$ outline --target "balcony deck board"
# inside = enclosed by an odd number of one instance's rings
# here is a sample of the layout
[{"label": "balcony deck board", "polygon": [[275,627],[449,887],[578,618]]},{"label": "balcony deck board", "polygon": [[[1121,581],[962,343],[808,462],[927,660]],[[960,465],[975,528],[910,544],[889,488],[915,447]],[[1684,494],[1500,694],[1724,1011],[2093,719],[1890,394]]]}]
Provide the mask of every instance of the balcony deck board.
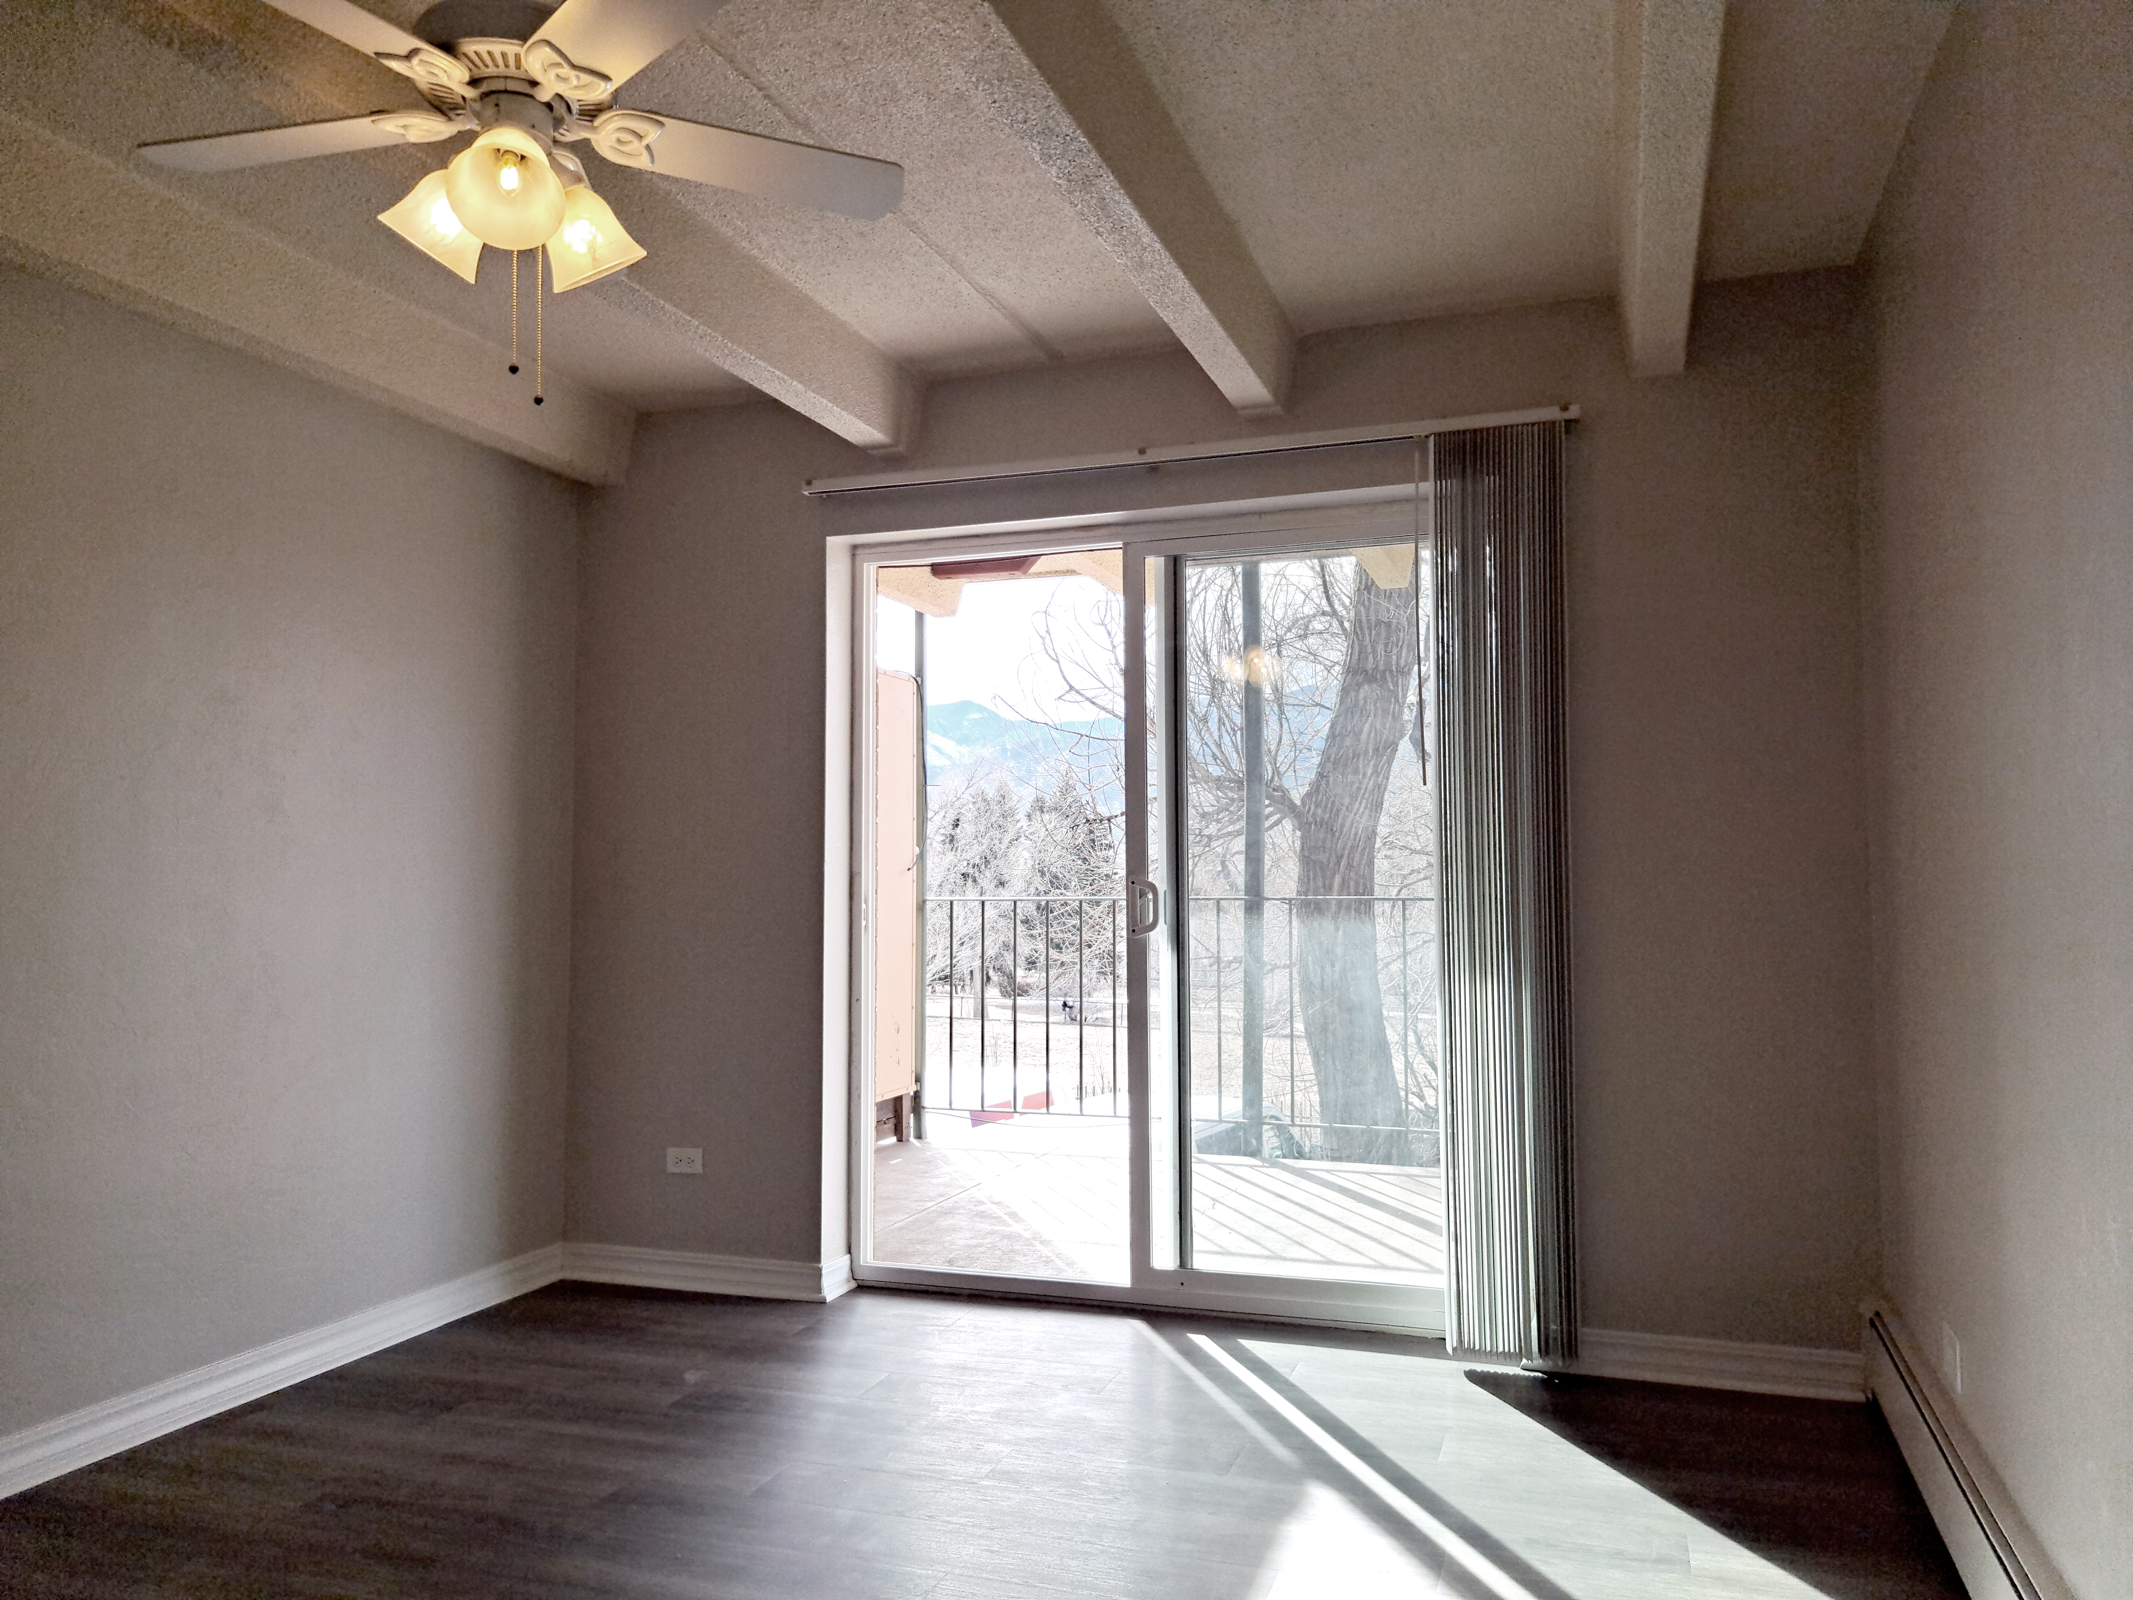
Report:
[{"label": "balcony deck board", "polygon": [[[974,1125],[968,1116],[934,1113],[928,1117],[928,1139],[876,1146],[873,1260],[933,1268],[1112,1283],[1128,1280],[1127,1134],[1124,1119],[1029,1115]],[[1195,1161],[1194,1264],[1212,1270],[1419,1283],[1441,1282],[1443,1267],[1442,1185],[1437,1169],[1203,1155]]]}]

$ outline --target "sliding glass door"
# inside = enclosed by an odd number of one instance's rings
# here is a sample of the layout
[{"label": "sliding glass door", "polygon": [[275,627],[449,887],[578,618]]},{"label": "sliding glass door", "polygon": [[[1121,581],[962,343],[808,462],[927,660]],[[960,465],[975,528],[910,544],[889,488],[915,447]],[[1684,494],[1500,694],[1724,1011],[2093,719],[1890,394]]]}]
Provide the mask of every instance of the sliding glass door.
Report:
[{"label": "sliding glass door", "polygon": [[1435,994],[1436,921],[1434,828],[1427,762],[1418,598],[1428,579],[1410,530],[1406,539],[1376,545],[1232,550],[1180,556],[1174,581],[1176,913],[1179,960],[1183,1261],[1200,1270],[1405,1283],[1441,1282],[1443,1254]]},{"label": "sliding glass door", "polygon": [[[872,1281],[956,1284],[1428,1328],[1441,1326],[1443,1262],[1436,1007],[1436,859],[1422,631],[1429,574],[1411,498],[1226,529],[1204,522],[1103,548],[1005,544],[897,547],[862,565],[861,598],[873,629],[864,664],[882,682],[859,753],[875,916],[865,939],[872,1049],[913,1055],[861,1068],[857,1273]],[[979,730],[1018,756],[972,782]],[[969,691],[973,660],[1002,680],[997,693]],[[1015,609],[1020,622],[979,636],[982,616]],[[881,801],[886,785],[918,794],[915,808]],[[913,858],[913,889],[898,895],[897,863]],[[951,671],[944,651],[977,649]]]},{"label": "sliding glass door", "polygon": [[873,1131],[863,1164],[871,1188],[866,1257],[899,1267],[1020,1279],[1123,1285],[1131,1282],[1123,756],[1123,584],[1116,545],[1032,554],[900,561],[877,565],[872,581],[874,712],[867,819],[872,850]]}]

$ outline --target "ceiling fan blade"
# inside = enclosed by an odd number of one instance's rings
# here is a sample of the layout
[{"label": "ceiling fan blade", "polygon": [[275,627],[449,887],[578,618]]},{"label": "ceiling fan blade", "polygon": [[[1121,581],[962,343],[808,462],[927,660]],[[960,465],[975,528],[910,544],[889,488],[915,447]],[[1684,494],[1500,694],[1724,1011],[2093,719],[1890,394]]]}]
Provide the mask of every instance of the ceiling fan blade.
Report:
[{"label": "ceiling fan blade", "polygon": [[471,78],[467,67],[453,56],[378,17],[349,0],[266,0],[267,4],[372,57],[424,87],[426,93],[441,94],[443,104],[456,105],[468,97],[464,92]]},{"label": "ceiling fan blade", "polygon": [[369,55],[404,57],[425,47],[423,41],[348,0],[266,0],[269,5]]},{"label": "ceiling fan blade", "polygon": [[904,170],[896,163],[664,116],[622,112],[609,114],[619,119],[640,118],[663,125],[632,154],[605,146],[596,127],[593,146],[602,154],[661,174],[821,209],[864,220],[876,220],[895,208],[903,196]]},{"label": "ceiling fan blade", "polygon": [[143,145],[138,152],[146,159],[164,167],[193,172],[217,172],[404,143],[407,133],[368,115],[306,124]]},{"label": "ceiling fan blade", "polygon": [[[708,22],[729,0],[566,0],[539,29],[535,41],[544,41],[584,75],[604,79],[607,90],[623,82]],[[599,95],[600,90],[578,89],[579,95]]]}]

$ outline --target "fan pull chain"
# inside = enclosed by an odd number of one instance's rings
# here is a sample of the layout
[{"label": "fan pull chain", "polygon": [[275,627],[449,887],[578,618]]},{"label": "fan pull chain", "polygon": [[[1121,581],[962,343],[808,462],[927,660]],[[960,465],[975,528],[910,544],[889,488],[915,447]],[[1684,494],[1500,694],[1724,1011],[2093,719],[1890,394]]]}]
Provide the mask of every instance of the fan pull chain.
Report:
[{"label": "fan pull chain", "polygon": [[535,386],[534,405],[539,406],[544,403],[543,386],[543,273],[541,252],[536,248],[534,265],[535,359]]},{"label": "fan pull chain", "polygon": [[519,371],[519,252],[515,250],[511,253],[511,356],[508,372],[515,376]]}]

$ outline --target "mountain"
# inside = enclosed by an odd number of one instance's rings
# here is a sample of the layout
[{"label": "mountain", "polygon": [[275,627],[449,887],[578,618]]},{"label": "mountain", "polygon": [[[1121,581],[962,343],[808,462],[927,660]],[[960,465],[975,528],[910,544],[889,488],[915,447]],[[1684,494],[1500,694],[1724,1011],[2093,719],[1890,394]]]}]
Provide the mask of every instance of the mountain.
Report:
[{"label": "mountain", "polygon": [[966,700],[926,707],[927,781],[930,787],[975,778],[1006,777],[1018,787],[1033,791],[1048,787],[1052,775],[1061,759],[1104,772],[1113,764],[1102,743],[1116,744],[1124,736],[1121,722],[1113,717],[1052,724],[1008,717],[980,703]]}]

